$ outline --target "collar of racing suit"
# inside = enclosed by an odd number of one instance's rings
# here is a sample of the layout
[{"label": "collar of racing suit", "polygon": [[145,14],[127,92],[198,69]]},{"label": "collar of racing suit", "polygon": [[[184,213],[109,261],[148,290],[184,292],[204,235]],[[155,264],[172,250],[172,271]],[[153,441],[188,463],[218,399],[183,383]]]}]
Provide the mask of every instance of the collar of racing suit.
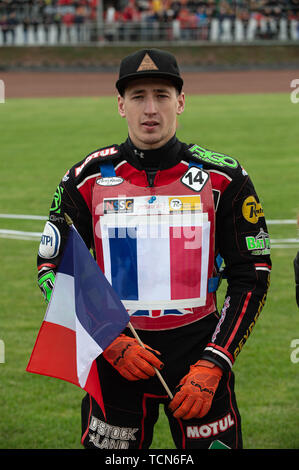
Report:
[{"label": "collar of racing suit", "polygon": [[180,162],[182,158],[182,151],[183,145],[177,138],[175,134],[165,145],[157,149],[147,150],[138,149],[133,143],[129,136],[123,145],[123,149],[127,162],[139,170],[145,170],[149,182],[149,186],[153,186],[156,173],[160,170],[171,168]]}]

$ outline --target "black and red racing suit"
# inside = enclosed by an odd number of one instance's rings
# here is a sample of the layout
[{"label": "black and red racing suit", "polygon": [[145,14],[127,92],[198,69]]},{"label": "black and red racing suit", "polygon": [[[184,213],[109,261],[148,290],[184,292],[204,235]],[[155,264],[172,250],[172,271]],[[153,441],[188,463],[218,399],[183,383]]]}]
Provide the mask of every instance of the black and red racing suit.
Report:
[{"label": "black and red racing suit", "polygon": [[[117,175],[137,186],[152,187],[171,183],[183,175],[191,162],[199,162],[211,179],[215,211],[215,270],[220,256],[224,262],[224,276],[228,282],[224,305],[198,320],[177,328],[139,331],[142,341],[160,352],[164,363],[163,376],[171,390],[175,389],[181,379],[188,371],[190,365],[201,359],[212,361],[223,369],[224,373],[208,414],[203,419],[187,421],[174,419],[167,407],[169,399],[157,377],[132,383],[123,378],[101,355],[98,359],[98,368],[107,417],[107,422],[94,400],[87,394],[82,403],[82,442],[85,447],[110,448],[148,448],[152,440],[153,427],[158,417],[158,406],[164,403],[176,448],[208,448],[214,439],[218,439],[229,447],[242,448],[242,439],[240,419],[234,392],[234,377],[232,366],[251,333],[265,303],[271,268],[269,237],[262,207],[249,176],[237,161],[229,156],[208,150],[194,144],[188,145],[181,142],[174,136],[164,147],[154,151],[141,151],[135,148],[129,139],[119,146],[115,145],[93,152],[74,166],[64,175],[55,192],[48,220],[58,229],[60,236],[60,245],[54,255],[47,258],[40,249],[38,259],[39,284],[45,296],[49,297],[69,229],[63,214],[68,213],[89,249],[95,250],[91,207],[93,188],[97,179],[101,176],[99,163],[107,161],[112,162]],[[131,335],[130,331],[125,330],[125,334]]]}]

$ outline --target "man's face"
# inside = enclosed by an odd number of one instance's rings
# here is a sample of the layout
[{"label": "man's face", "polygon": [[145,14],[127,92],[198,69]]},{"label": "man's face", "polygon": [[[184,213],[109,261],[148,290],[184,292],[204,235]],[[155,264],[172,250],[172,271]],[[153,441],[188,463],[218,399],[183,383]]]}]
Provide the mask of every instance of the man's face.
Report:
[{"label": "man's face", "polygon": [[136,147],[143,149],[154,149],[162,146],[174,135],[176,130],[177,116],[183,112],[185,103],[185,98],[183,93],[179,94],[174,86],[168,80],[153,78],[133,80],[127,87],[123,97],[118,95],[118,108],[120,116],[126,118],[128,125],[129,136]]}]

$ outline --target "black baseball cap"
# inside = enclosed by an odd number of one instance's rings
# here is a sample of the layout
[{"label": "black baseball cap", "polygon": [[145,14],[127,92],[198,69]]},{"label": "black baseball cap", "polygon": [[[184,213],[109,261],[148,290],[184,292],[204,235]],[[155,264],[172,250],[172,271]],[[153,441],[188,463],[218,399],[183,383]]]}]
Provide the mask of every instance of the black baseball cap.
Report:
[{"label": "black baseball cap", "polygon": [[125,57],[120,63],[119,77],[116,83],[116,87],[120,94],[122,95],[129,81],[140,78],[154,77],[167,79],[173,82],[174,86],[181,92],[183,84],[183,80],[180,75],[180,71],[175,57],[169,52],[157,49],[142,49]]}]

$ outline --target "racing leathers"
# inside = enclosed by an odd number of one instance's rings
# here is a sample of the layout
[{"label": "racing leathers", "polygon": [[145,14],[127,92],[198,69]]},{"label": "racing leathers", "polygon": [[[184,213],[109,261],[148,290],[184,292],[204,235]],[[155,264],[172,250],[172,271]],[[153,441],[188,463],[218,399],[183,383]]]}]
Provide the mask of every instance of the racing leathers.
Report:
[{"label": "racing leathers", "polygon": [[[252,331],[265,303],[271,270],[270,242],[262,206],[246,170],[233,157],[208,150],[196,144],[184,144],[174,136],[164,147],[153,151],[136,149],[129,138],[122,145],[113,145],[95,151],[68,170],[57,187],[41,241],[38,257],[38,281],[46,299],[49,300],[69,230],[64,214],[68,214],[87,246],[93,253],[99,265],[118,292],[130,315],[131,322],[139,333],[143,342],[160,353],[159,358],[163,363],[163,377],[174,395],[180,390],[182,378],[188,374],[191,366],[200,360],[213,362],[223,373],[207,414],[199,418],[187,419],[175,418],[169,408],[170,399],[157,376],[132,382],[123,377],[102,354],[97,360],[98,370],[107,417],[88,393],[82,401],[82,442],[85,447],[108,448],[150,448],[154,425],[158,418],[159,406],[163,403],[176,448],[208,448],[215,439],[232,448],[242,448],[241,422],[234,392],[234,375],[231,368]],[[157,260],[153,243],[147,248],[142,236],[138,237],[138,250],[130,239],[126,246],[123,235],[117,245],[113,240],[107,249],[97,231],[120,230],[120,220],[127,222],[130,215],[139,215],[141,222],[156,203],[161,210],[155,224],[163,226],[163,218],[167,217],[167,236],[159,239],[159,246],[163,242],[162,261]],[[193,234],[198,232],[202,238],[198,249],[181,251],[175,235],[176,219],[186,229],[186,215],[191,214]],[[223,305],[219,313],[216,304],[216,292],[221,275],[227,279],[227,289]],[[137,253],[142,262],[132,263],[131,251]],[[122,333],[132,337],[131,331],[127,329]]]}]

